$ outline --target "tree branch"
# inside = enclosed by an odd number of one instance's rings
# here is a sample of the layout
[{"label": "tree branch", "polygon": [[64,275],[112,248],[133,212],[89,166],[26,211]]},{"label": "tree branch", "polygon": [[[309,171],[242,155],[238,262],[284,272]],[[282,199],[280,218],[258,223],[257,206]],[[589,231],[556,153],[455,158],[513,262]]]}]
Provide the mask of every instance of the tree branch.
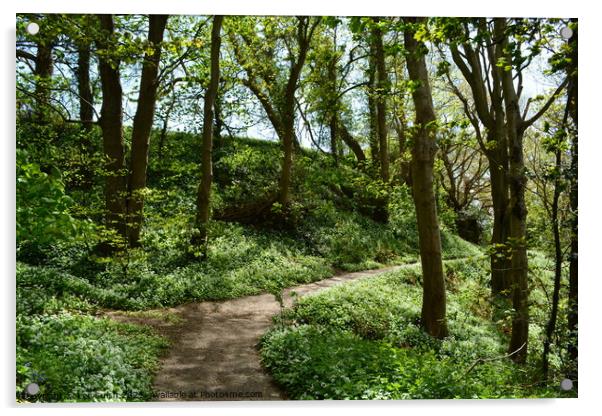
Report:
[{"label": "tree branch", "polygon": [[32,61],[35,62],[37,61],[37,57],[34,55],[28,52],[23,50],[17,49],[16,52],[16,57],[21,58],[27,59]]},{"label": "tree branch", "polygon": [[522,122],[520,127],[523,131],[531,125],[541,117],[548,109],[553,103],[562,90],[565,88],[568,83],[569,79],[568,80],[568,76],[556,90],[544,105],[534,116],[529,119]]},{"label": "tree branch", "polygon": [[516,354],[520,351],[526,346],[526,342],[525,342],[516,350],[508,354],[499,357],[487,358],[480,358],[475,361],[464,374],[463,377],[466,377],[478,364],[488,362],[509,358]]}]

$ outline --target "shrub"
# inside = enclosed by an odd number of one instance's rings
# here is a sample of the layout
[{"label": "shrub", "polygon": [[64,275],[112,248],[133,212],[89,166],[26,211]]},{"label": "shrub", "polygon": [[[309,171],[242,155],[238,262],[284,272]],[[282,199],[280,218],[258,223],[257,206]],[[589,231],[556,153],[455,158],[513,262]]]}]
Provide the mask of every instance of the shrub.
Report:
[{"label": "shrub", "polygon": [[23,150],[17,150],[16,220],[16,227],[17,241],[23,245],[28,244],[47,245],[57,241],[75,237],[81,222],[74,219],[69,212],[72,202],[71,198],[66,195],[60,171],[54,167],[50,168],[50,173],[43,172],[38,164],[30,161],[27,152]]}]

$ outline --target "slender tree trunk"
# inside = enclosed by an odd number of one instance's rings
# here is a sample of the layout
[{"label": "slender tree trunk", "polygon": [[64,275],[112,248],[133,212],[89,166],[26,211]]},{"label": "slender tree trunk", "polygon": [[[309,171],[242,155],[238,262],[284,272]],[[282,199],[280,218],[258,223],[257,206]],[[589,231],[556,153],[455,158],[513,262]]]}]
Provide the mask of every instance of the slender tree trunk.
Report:
[{"label": "slender tree trunk", "polygon": [[[506,107],[506,122],[508,134],[509,156],[509,173],[508,178],[510,193],[510,199],[508,208],[509,218],[509,233],[508,238],[512,254],[510,276],[513,287],[513,293],[512,298],[514,311],[509,352],[519,351],[511,355],[514,361],[522,364],[526,362],[528,346],[529,314],[528,299],[529,292],[528,283],[528,265],[526,241],[526,226],[527,210],[525,200],[526,179],[523,149],[523,136],[518,99],[515,91],[512,71],[503,71],[502,76],[502,84],[504,100]],[[495,21],[495,34],[508,62],[513,61],[507,51],[506,20],[498,17]]]},{"label": "slender tree trunk", "polygon": [[162,121],[162,125],[159,138],[158,151],[158,155],[159,159],[162,159],[168,129],[169,117],[169,109],[168,112],[165,117]]},{"label": "slender tree trunk", "polygon": [[129,177],[127,206],[128,216],[128,237],[130,246],[138,246],[143,218],[143,210],[144,198],[142,192],[146,185],[146,177],[148,162],[148,154],[150,143],[150,135],[154,119],[155,106],[158,86],[158,75],[161,52],[161,44],[168,17],[167,15],[149,15],[149,24],[148,40],[153,50],[152,54],[146,54],[143,63],[137,109],[133,121],[130,175]]},{"label": "slender tree trunk", "polygon": [[78,47],[77,85],[78,86],[79,104],[79,111],[80,119],[85,130],[89,131],[92,127],[93,117],[93,96],[90,81],[90,44],[86,44]]},{"label": "slender tree trunk", "polygon": [[[508,209],[510,198],[509,179],[508,181],[509,165],[508,127],[506,121],[506,115],[508,108],[504,108],[504,88],[503,83],[505,73],[500,67],[492,65],[492,75],[493,85],[491,97],[492,107],[490,124],[492,129],[487,138],[488,145],[493,145],[492,149],[485,152],[488,161],[492,185],[491,189],[494,212],[494,227],[491,242],[493,248],[491,259],[492,295],[503,301],[501,309],[506,309],[505,304],[512,296],[511,261],[507,251],[510,222]],[[501,45],[488,46],[490,61],[499,62],[504,56],[504,51]]]},{"label": "slender tree trunk", "polygon": [[338,125],[337,116],[333,115],[330,120],[330,142],[331,152],[336,165],[338,163],[338,148],[337,144],[338,130]]},{"label": "slender tree trunk", "polygon": [[279,194],[277,200],[283,207],[288,206],[290,197],[290,187],[292,174],[294,146],[297,142],[294,129],[295,113],[295,93],[298,86],[298,82],[306,59],[313,30],[308,30],[310,23],[310,17],[300,18],[297,30],[297,39],[299,46],[299,51],[295,60],[293,61],[286,86],[284,97],[284,101],[280,113],[280,117],[281,123],[279,135],[282,140],[283,152],[282,169],[279,184]]},{"label": "slender tree trunk", "polygon": [[[470,43],[462,43],[463,53],[455,46],[451,46],[452,57],[470,87],[475,107],[474,112],[465,105],[465,110],[468,117],[479,120],[487,130],[487,149],[482,149],[488,160],[491,182],[491,191],[493,206],[493,227],[491,239],[492,254],[490,259],[491,267],[491,284],[493,297],[503,299],[511,296],[511,285],[509,274],[511,266],[507,250],[507,239],[509,226],[508,207],[509,199],[508,170],[508,149],[505,119],[505,110],[503,105],[502,78],[503,69],[494,64],[490,65],[490,85],[488,89],[483,82],[483,70],[479,54]],[[479,46],[486,55],[489,63],[498,63],[503,57],[503,51],[498,42],[492,42],[492,34],[485,19],[480,19],[477,23],[477,32],[485,41]]]},{"label": "slender tree trunk", "polygon": [[[433,184],[434,180],[433,168],[436,149],[435,138],[436,118],[434,110],[425,59],[419,44],[414,38],[414,32],[408,29],[404,34],[405,46],[408,53],[406,60],[410,80],[418,82],[418,86],[412,93],[416,114],[416,123],[417,129],[414,139],[414,145],[412,151],[412,168],[413,192],[418,224],[420,252],[423,275],[422,323],[426,331],[433,337],[442,338],[448,336],[448,330],[446,320],[446,294],[441,249],[441,239]],[[421,23],[424,18],[408,18],[409,23]]]},{"label": "slender tree trunk", "polygon": [[514,313],[512,324],[512,333],[509,351],[513,352],[521,348],[519,352],[513,355],[513,360],[518,363],[525,363],[527,356],[529,319],[528,297],[529,293],[528,282],[528,263],[526,245],[526,218],[527,212],[524,197],[525,188],[524,165],[522,149],[522,137],[513,137],[510,158],[510,202],[509,206],[510,218],[510,226],[508,239],[512,249],[511,270],[510,277],[513,287],[513,293],[512,297]]},{"label": "slender tree trunk", "polygon": [[79,100],[79,115],[84,131],[82,143],[83,151],[87,160],[84,161],[81,173],[82,177],[82,188],[88,191],[91,187],[93,182],[93,170],[92,162],[94,151],[94,147],[91,138],[91,134],[93,119],[93,96],[90,83],[90,43],[79,45],[78,50],[77,81]]},{"label": "slender tree trunk", "polygon": [[[108,159],[105,168],[107,172],[105,185],[106,221],[107,226],[115,231],[119,237],[126,239],[125,215],[126,211],[125,197],[126,189],[126,179],[124,153],[122,102],[122,89],[120,81],[119,60],[103,54],[99,56],[99,68],[102,90],[102,102],[100,124],[102,130],[104,155]],[[100,27],[105,32],[98,42],[98,50],[110,51],[110,40],[114,33],[113,15],[99,15]],[[115,244],[109,244],[106,249],[111,245],[114,249]]]},{"label": "slender tree trunk", "polygon": [[211,188],[213,179],[212,160],[213,134],[213,113],[215,101],[219,84],[220,72],[219,66],[220,62],[221,29],[223,16],[214,16],[211,38],[211,58],[210,81],[204,100],[204,117],[203,122],[201,166],[202,175],[197,194],[197,211],[195,221],[195,230],[191,243],[195,250],[200,249],[200,257],[205,260],[207,253],[207,229],[210,213],[210,208]]},{"label": "slender tree trunk", "polygon": [[[385,184],[389,182],[389,156],[387,136],[386,111],[386,97],[388,80],[385,62],[385,56],[382,31],[375,25],[372,31],[372,39],[374,43],[374,47],[376,68],[377,87],[376,106],[377,130],[379,153],[380,168],[381,178]],[[378,23],[379,19],[375,19],[375,23]]]},{"label": "slender tree trunk", "polygon": [[399,163],[401,164],[400,168],[399,181],[401,184],[405,184],[411,187],[412,182],[411,179],[411,163],[409,163],[403,159],[404,155],[407,150],[408,141],[407,138],[406,122],[405,115],[402,111],[400,116],[396,117],[395,128],[397,134],[399,153]]},{"label": "slender tree trunk", "polygon": [[568,349],[569,355],[572,360],[576,362],[578,355],[578,339],[577,335],[578,315],[578,192],[577,175],[578,169],[577,165],[578,161],[578,138],[576,133],[573,138],[571,149],[571,177],[570,190],[571,224],[570,253],[569,262],[569,285],[568,304],[569,308],[568,317],[569,342]]},{"label": "slender tree trunk", "polygon": [[528,264],[526,244],[526,218],[527,212],[524,198],[526,178],[524,174],[523,141],[518,133],[511,141],[512,145],[510,155],[510,202],[509,206],[510,218],[510,226],[508,239],[512,249],[511,270],[510,277],[513,287],[513,293],[512,297],[514,313],[512,324],[512,333],[509,351],[514,352],[520,348],[521,350],[512,356],[513,360],[518,363],[525,363],[527,357],[529,318],[528,297],[529,293],[528,282]]},{"label": "slender tree trunk", "polygon": [[[252,69],[246,69],[248,78],[242,80],[243,84],[249,88],[260,102],[281,141],[283,153],[278,193],[274,198],[270,198],[269,204],[260,204],[254,209],[259,216],[264,216],[266,210],[272,208],[273,202],[277,202],[285,208],[289,205],[290,190],[293,162],[293,154],[295,146],[300,147],[294,132],[295,110],[295,94],[313,34],[319,20],[314,20],[310,17],[297,17],[298,22],[296,35],[298,50],[296,56],[290,56],[290,68],[286,85],[281,88],[265,90],[255,81],[256,75]],[[235,38],[231,36],[234,52],[239,62],[244,64],[246,60],[241,54]],[[270,84],[272,79],[262,79],[266,84]]]},{"label": "slender tree trunk", "polygon": [[159,139],[158,148],[158,155],[159,159],[162,159],[168,131],[169,121],[171,114],[176,103],[176,97],[174,92],[172,90],[172,96],[167,109],[162,120],[162,126]]},{"label": "slender tree trunk", "polygon": [[374,43],[370,41],[370,46],[368,74],[368,94],[367,98],[368,102],[369,118],[369,142],[371,153],[372,164],[380,171],[379,143],[376,102],[376,93],[377,95],[375,84],[376,63]]},{"label": "slender tree trunk", "polygon": [[222,102],[223,94],[219,92],[220,87],[218,85],[218,92],[215,99],[214,106],[214,112],[215,124],[213,134],[215,144],[217,148],[221,147],[222,143],[222,133],[224,125],[222,114]]},{"label": "slender tree trunk", "polygon": [[[577,75],[578,61],[578,31],[576,28],[572,37],[569,41],[571,59],[571,64],[568,69],[569,82],[568,91],[568,104],[569,114],[574,124],[575,130],[572,135],[571,150],[570,183],[570,190],[569,194],[571,213],[571,227],[569,267],[569,289],[568,304],[569,308],[568,319],[569,340],[568,351],[570,357],[575,364],[575,373],[572,377],[576,376],[577,371],[576,366],[578,355],[578,339],[577,335],[578,313],[578,100],[578,79]],[[576,18],[571,21],[576,24]]]},{"label": "slender tree trunk", "polygon": [[356,157],[360,165],[366,161],[366,157],[364,152],[360,145],[357,141],[349,132],[346,126],[342,122],[338,122],[338,129],[341,138],[344,143],[349,147]]},{"label": "slender tree trunk", "polygon": [[[553,337],[556,327],[562,271],[562,263],[563,259],[560,235],[559,214],[559,200],[561,192],[561,170],[562,152],[559,145],[555,151],[555,169],[554,190],[551,212],[555,253],[555,265],[554,282],[551,313],[546,328],[542,361],[542,370],[544,379],[547,379],[549,370],[549,354]],[[566,128],[566,116],[562,127]]]},{"label": "slender tree trunk", "polygon": [[50,39],[44,38],[40,33],[40,39],[37,44],[37,48],[35,64],[35,73],[36,77],[35,90],[35,94],[37,105],[34,115],[38,123],[45,123],[48,119],[47,115],[49,111],[50,93],[50,84],[54,67],[52,53],[53,43]]},{"label": "slender tree trunk", "polygon": [[[387,76],[382,32],[378,25],[380,19],[374,17],[370,35],[369,75],[370,79],[369,99],[370,133],[370,142],[373,162],[376,169],[374,173],[384,184],[388,184],[390,180],[388,139],[386,120],[386,106]],[[374,208],[373,219],[384,224],[388,221],[387,199],[385,195],[373,200]]]},{"label": "slender tree trunk", "polygon": [[329,92],[332,98],[329,110],[330,114],[330,151],[336,165],[338,162],[338,148],[337,144],[338,130],[338,121],[339,105],[337,97],[337,63],[336,50],[337,46],[336,41],[336,31],[333,40],[333,54],[328,66],[328,78]]}]

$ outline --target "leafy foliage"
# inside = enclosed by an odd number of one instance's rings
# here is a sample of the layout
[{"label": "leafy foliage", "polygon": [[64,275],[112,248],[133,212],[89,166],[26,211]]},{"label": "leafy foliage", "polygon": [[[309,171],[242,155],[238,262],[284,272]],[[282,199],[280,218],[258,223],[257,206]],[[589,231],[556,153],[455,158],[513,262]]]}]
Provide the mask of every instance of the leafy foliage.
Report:
[{"label": "leafy foliage", "polygon": [[16,223],[17,239],[22,243],[47,244],[60,240],[77,236],[79,223],[71,216],[69,209],[72,204],[72,199],[66,195],[60,171],[54,167],[50,168],[50,173],[43,172],[38,164],[30,161],[27,152],[23,150],[17,150],[17,200]]},{"label": "leafy foliage", "polygon": [[[533,397],[555,397],[572,393],[559,393],[556,388],[532,382],[537,375],[536,367],[520,368],[506,358],[505,321],[494,323],[489,319],[491,308],[483,291],[487,268],[484,259],[446,261],[447,284],[450,291],[448,306],[448,324],[452,335],[444,340],[437,340],[428,336],[419,327],[421,293],[418,283],[421,277],[419,266],[405,266],[399,271],[334,287],[300,299],[293,308],[284,312],[285,327],[276,326],[263,337],[261,351],[264,364],[292,398],[300,399],[411,399]],[[478,360],[496,358],[487,362]]]},{"label": "leafy foliage", "polygon": [[[86,401],[144,401],[152,398],[152,382],[151,375],[157,364],[156,357],[166,345],[164,340],[151,333],[148,329],[117,323],[110,320],[71,314],[38,316],[19,316],[17,320],[17,395],[21,400],[53,402]],[[34,396],[27,395],[26,388],[31,383],[39,384],[40,392]]]},{"label": "leafy foliage", "polygon": [[[99,30],[97,15],[17,15],[17,396],[24,401],[145,400],[150,399],[152,374],[164,341],[145,328],[137,328],[94,317],[101,309],[147,310],[191,301],[216,300],[269,292],[282,304],[282,289],[333,275],[335,272],[414,262],[397,272],[311,295],[280,315],[281,325],[263,338],[263,361],[293,398],[435,398],[558,396],[558,393],[536,378],[548,313],[551,265],[545,254],[530,252],[530,366],[519,369],[505,359],[481,362],[479,359],[504,355],[507,335],[511,331],[512,308],[489,298],[488,268],[481,249],[455,234],[480,242],[481,227],[491,226],[486,156],[498,148],[492,135],[493,121],[478,121],[471,108],[480,109],[450,58],[460,46],[462,57],[484,56],[498,23],[504,31],[502,56],[489,63],[490,70],[519,73],[550,56],[545,76],[563,71],[576,76],[576,21],[568,24],[575,31],[569,43],[558,36],[561,19],[432,18],[412,24],[410,18],[256,16],[227,17],[220,56],[222,71],[214,109],[212,211],[206,260],[190,259],[197,192],[202,158],[198,131],[211,64],[207,46],[211,20],[204,16],[170,16],[160,62],[155,118],[161,128],[152,132],[146,187],[132,194],[144,196],[142,245],[106,225],[111,196],[128,206],[113,213],[125,224],[132,212],[124,191],[112,192],[105,180],[125,173],[110,169],[101,135],[98,73],[82,69],[102,59],[121,71],[124,98],[133,96],[142,60],[157,51],[147,39],[147,16],[115,15],[115,33]],[[431,339],[420,328],[421,279],[416,214],[409,185],[417,123],[408,122],[417,109],[409,105],[410,96],[424,82],[406,78],[407,52],[398,40],[410,28],[421,45],[417,51],[429,55],[429,70],[448,82],[432,78],[438,126],[435,189],[449,296],[447,311],[452,335],[443,341]],[[548,108],[551,117],[542,118],[544,141],[539,134],[526,133],[528,234],[511,240],[550,253],[549,183],[559,182],[562,238],[565,245],[575,234],[569,223],[576,217],[576,205],[569,204],[568,185],[575,172],[558,162],[550,169],[552,153],[576,158],[575,147],[567,145],[569,105],[561,123],[561,102]],[[277,202],[282,168],[288,166],[281,143],[235,136],[270,124],[279,139],[294,144],[290,197]],[[567,288],[561,287],[556,342],[550,355],[553,377],[558,378],[567,365]],[[132,127],[119,125],[120,134],[115,135],[127,170],[132,167]],[[374,34],[382,33],[386,67],[375,72],[386,77],[374,86]],[[379,179],[379,152],[391,161],[391,182]],[[377,129],[372,119],[380,110],[370,104],[387,100],[390,110]],[[530,114],[529,104],[545,110],[544,95],[527,99],[522,118]],[[43,389],[38,397],[25,396],[24,387],[36,381]],[[26,24],[35,19],[43,30],[38,35],[27,34]],[[375,133],[384,128],[389,143],[374,143]],[[306,131],[320,152],[303,148]],[[495,246],[501,256],[513,254],[506,242]],[[226,214],[260,206],[245,217]],[[75,119],[87,103],[94,114]],[[170,132],[174,122],[187,132]],[[500,105],[485,97],[483,107]],[[91,90],[84,99],[77,86]],[[103,88],[104,105],[111,94]]]}]

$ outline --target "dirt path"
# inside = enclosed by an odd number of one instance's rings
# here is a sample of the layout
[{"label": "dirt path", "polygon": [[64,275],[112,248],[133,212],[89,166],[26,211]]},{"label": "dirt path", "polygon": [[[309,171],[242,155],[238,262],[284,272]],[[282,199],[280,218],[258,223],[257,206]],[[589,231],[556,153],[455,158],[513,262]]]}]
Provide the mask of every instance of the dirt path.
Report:
[{"label": "dirt path", "polygon": [[[161,367],[154,380],[154,387],[158,400],[164,401],[207,400],[281,400],[286,398],[261,365],[257,344],[260,338],[272,324],[272,317],[279,313],[280,307],[272,294],[263,294],[219,302],[191,303],[167,310],[167,315],[177,319],[164,319],[166,310],[134,314],[110,313],[112,317],[118,320],[152,325],[171,340],[170,352],[161,360]],[[293,301],[291,290],[300,296],[342,283],[396,270],[404,266],[396,266],[382,269],[342,274],[323,280],[287,289],[284,294],[285,305],[290,306]]]}]

